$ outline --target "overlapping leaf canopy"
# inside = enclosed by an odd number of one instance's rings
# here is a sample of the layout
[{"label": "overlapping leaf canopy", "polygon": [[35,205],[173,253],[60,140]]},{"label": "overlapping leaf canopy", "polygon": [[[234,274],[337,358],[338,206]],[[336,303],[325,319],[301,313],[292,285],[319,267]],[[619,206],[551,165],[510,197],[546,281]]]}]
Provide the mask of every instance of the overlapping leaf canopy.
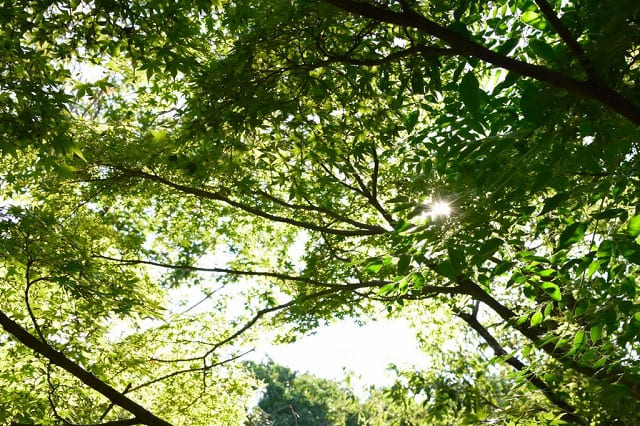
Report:
[{"label": "overlapping leaf canopy", "polygon": [[[0,383],[16,391],[1,401],[0,412],[11,421],[123,422],[161,424],[161,417],[180,424],[179,410],[206,423],[242,421],[242,388],[253,379],[234,373],[231,362],[248,332],[264,325],[280,326],[284,341],[331,319],[350,317],[366,321],[385,308],[390,315],[409,315],[418,324],[443,311],[467,326],[471,346],[483,341],[478,351],[460,355],[477,370],[493,355],[516,375],[486,381],[446,356],[453,373],[426,373],[408,384],[442,412],[446,422],[481,421],[491,412],[496,419],[579,423],[636,423],[640,384],[637,361],[640,312],[636,279],[640,262],[638,164],[640,7],[637,2],[517,0],[487,1],[239,1],[225,3],[180,1],[4,2],[0,40],[0,134],[2,138],[2,326],[19,341],[2,339],[2,352],[21,361],[2,368]],[[174,315],[176,289],[186,287],[209,298],[210,316],[188,312]],[[214,295],[211,276],[224,285],[233,302],[246,295],[245,313],[225,323],[225,297]],[[447,389],[484,389],[482,396],[451,410],[440,404]],[[133,324],[148,316],[157,321],[113,340],[113,320],[118,316]],[[435,201],[448,202],[453,212],[445,217],[429,213]],[[82,78],[91,64],[103,73],[97,80]],[[25,377],[39,383],[34,392],[23,389]],[[92,373],[94,379],[83,380],[73,365]],[[177,388],[194,390],[175,402]],[[525,397],[520,384],[541,391]]]}]

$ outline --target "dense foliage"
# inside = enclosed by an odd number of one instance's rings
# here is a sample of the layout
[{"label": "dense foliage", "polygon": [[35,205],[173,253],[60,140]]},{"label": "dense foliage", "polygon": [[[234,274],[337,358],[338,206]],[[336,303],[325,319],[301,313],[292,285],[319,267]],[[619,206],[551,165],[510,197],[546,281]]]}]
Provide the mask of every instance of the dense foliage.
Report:
[{"label": "dense foliage", "polygon": [[430,417],[429,407],[422,406],[410,392],[402,385],[391,388],[371,389],[369,397],[362,401],[341,383],[316,377],[308,373],[300,374],[270,361],[262,364],[248,363],[249,368],[264,385],[257,406],[252,408],[246,426],[287,425],[309,426],[324,425],[370,426],[404,426],[430,424],[435,420]]},{"label": "dense foliage", "polygon": [[[407,316],[424,332],[426,350],[439,360],[432,372],[400,372],[399,395],[421,395],[442,423],[497,421],[507,423],[636,424],[640,422],[640,303],[637,279],[640,266],[640,193],[638,160],[640,115],[640,4],[635,0],[496,0],[492,1],[292,0],[254,1],[2,0],[0,10],[1,289],[0,310],[0,419],[19,423],[240,424],[256,377],[235,362],[258,329],[276,329],[284,342],[330,320],[351,317],[364,322],[385,308],[390,316]],[[440,355],[433,325],[457,328],[462,350]],[[102,73],[98,79],[86,77],[91,69]],[[204,302],[187,307],[200,294]]]}]

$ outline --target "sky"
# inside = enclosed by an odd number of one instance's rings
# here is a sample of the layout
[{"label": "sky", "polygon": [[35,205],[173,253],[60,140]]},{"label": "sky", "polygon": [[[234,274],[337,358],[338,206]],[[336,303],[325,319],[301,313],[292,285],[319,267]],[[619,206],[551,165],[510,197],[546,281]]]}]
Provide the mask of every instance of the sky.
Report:
[{"label": "sky", "polygon": [[[359,396],[365,397],[367,389],[372,385],[379,387],[393,385],[394,376],[386,369],[392,363],[402,368],[427,367],[428,359],[426,354],[419,349],[416,334],[407,321],[400,319],[386,319],[382,313],[381,318],[361,326],[350,319],[341,320],[318,328],[289,344],[272,344],[275,333],[265,333],[263,336],[242,349],[254,349],[241,359],[262,362],[270,359],[276,363],[302,373],[306,372],[321,378],[342,381],[350,374],[351,389]],[[241,314],[245,301],[241,291],[253,285],[250,280],[243,280],[217,294],[227,293],[232,296],[231,303],[228,307],[230,313]],[[188,301],[175,310],[184,312],[185,306],[191,306],[201,301],[202,293],[188,288],[171,290],[170,299],[175,302],[179,300]],[[224,257],[205,256],[199,261],[200,266],[221,264]],[[207,300],[188,311],[193,312],[206,312],[214,308],[211,300]]]},{"label": "sky", "polygon": [[419,350],[415,333],[406,321],[382,319],[360,327],[348,319],[318,329],[315,334],[303,338],[291,344],[283,345],[272,345],[265,339],[257,345],[256,350],[248,358],[257,362],[271,358],[274,362],[300,372],[307,372],[326,379],[343,380],[348,372],[352,373],[352,389],[362,397],[365,389],[372,385],[380,387],[393,384],[393,375],[386,369],[391,362],[400,367],[426,366],[427,362],[426,354]]}]

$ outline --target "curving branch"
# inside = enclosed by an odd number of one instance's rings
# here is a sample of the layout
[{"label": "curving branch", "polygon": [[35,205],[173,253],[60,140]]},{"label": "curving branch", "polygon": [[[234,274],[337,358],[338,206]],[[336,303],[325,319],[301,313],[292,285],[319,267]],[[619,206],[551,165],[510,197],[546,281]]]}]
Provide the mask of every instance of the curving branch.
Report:
[{"label": "curving branch", "polygon": [[463,53],[455,49],[441,47],[421,44],[405,49],[393,52],[387,55],[374,57],[364,57],[360,58],[347,55],[334,55],[329,52],[325,52],[328,59],[316,62],[307,66],[310,68],[317,68],[335,64],[344,64],[358,66],[378,66],[396,62],[402,59],[419,55],[428,56],[455,56]]},{"label": "curving branch", "polygon": [[601,84],[596,84],[592,81],[583,81],[572,78],[543,66],[533,64],[506,56],[489,49],[457,32],[443,26],[412,10],[407,9],[402,12],[397,12],[369,3],[352,0],[322,0],[344,11],[358,16],[407,28],[413,28],[439,39],[461,54],[480,59],[490,64],[539,81],[582,97],[597,100],[612,110],[623,116],[636,125],[640,125],[640,108],[617,92]]},{"label": "curving branch", "polygon": [[337,293],[344,290],[353,291],[363,288],[377,287],[381,287],[387,283],[383,281],[372,281],[363,283],[342,285],[337,288],[329,288],[321,291],[300,296],[282,304],[266,308],[260,310],[241,327],[229,336],[212,345],[212,348],[205,352],[203,355],[194,357],[174,359],[152,359],[153,361],[170,363],[177,362],[190,362],[204,360],[222,346],[232,341],[247,331],[259,320],[264,316],[270,313],[286,309],[297,304]]},{"label": "curving branch", "polygon": [[382,228],[377,225],[373,225],[357,221],[339,214],[331,210],[324,207],[314,205],[310,203],[306,205],[295,204],[289,203],[266,192],[261,190],[257,190],[256,193],[265,198],[281,206],[294,210],[302,210],[320,213],[337,220],[354,226],[360,228],[374,231],[378,231]]},{"label": "curving branch", "polygon": [[139,259],[123,259],[100,255],[94,255],[94,257],[123,264],[134,265],[146,265],[178,270],[183,270],[218,273],[245,276],[255,276],[276,278],[281,280],[288,281],[300,282],[317,286],[330,288],[338,290],[348,289],[352,286],[376,286],[378,287],[390,283],[390,281],[385,281],[379,280],[363,282],[342,284],[328,283],[301,276],[291,275],[276,272],[262,271],[251,271],[223,268],[213,268],[199,267],[188,265],[178,265]]},{"label": "curving branch", "polygon": [[256,349],[251,349],[242,353],[212,364],[206,364],[206,359],[203,359],[203,366],[199,367],[189,368],[172,372],[132,387],[128,387],[123,393],[129,393],[173,377],[184,374],[193,373],[205,373],[215,367],[227,364],[236,360],[254,351]]},{"label": "curving branch", "polygon": [[240,209],[250,214],[270,220],[329,234],[344,236],[366,236],[379,235],[387,232],[384,228],[380,227],[373,229],[338,229],[320,225],[313,223],[276,215],[264,211],[254,206],[232,199],[226,195],[219,191],[211,191],[180,184],[171,181],[154,174],[147,173],[142,171],[125,169],[115,166],[109,165],[129,176],[141,178],[167,186],[180,192],[192,195],[201,198],[220,201],[226,204]]},{"label": "curving branch", "polygon": [[[136,418],[129,418],[131,419],[116,420],[93,424],[80,424],[64,423],[74,426],[126,426],[144,424]],[[8,424],[11,426],[42,426],[38,424],[20,423],[16,422],[12,422]]]},{"label": "curving branch", "polygon": [[[550,402],[559,408],[566,414],[565,418],[576,424],[585,424],[584,420],[575,414],[575,408],[570,405],[563,399],[549,388],[545,382],[527,367],[524,363],[514,356],[507,356],[504,361],[523,374],[526,380],[541,391]],[[493,350],[496,357],[503,357],[508,354],[506,351],[488,330],[480,324],[475,315],[462,312],[457,315],[463,320],[481,336]]]}]

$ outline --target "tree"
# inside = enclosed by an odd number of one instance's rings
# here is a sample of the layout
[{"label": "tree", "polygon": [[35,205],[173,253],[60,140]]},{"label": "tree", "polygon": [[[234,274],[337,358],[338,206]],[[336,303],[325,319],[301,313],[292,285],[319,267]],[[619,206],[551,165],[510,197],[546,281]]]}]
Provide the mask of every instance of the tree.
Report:
[{"label": "tree", "polygon": [[298,374],[285,367],[277,365],[271,361],[264,364],[249,363],[249,369],[255,373],[257,378],[265,382],[266,386],[255,410],[259,419],[261,413],[266,414],[266,423],[257,419],[256,424],[293,425],[313,425],[356,424],[358,407],[359,403],[356,396],[333,381],[318,378],[308,374]]},{"label": "tree", "polygon": [[[187,344],[175,337],[165,350],[177,356],[156,359],[141,342],[140,368],[117,380],[121,390],[130,382],[152,381],[148,362],[160,362],[179,376],[208,373],[217,364],[240,354],[233,345],[255,327],[280,324],[289,328],[281,337],[286,340],[334,318],[369,318],[384,304],[391,316],[443,307],[546,400],[545,410],[569,423],[637,423],[640,389],[637,360],[640,317],[636,279],[640,262],[637,157],[640,108],[637,104],[640,7],[635,1],[591,1],[503,0],[490,2],[408,1],[238,1],[230,3],[182,0],[175,2],[11,2],[2,18],[2,110],[3,194],[10,207],[3,217],[3,290],[9,292],[0,322],[13,339],[7,349],[37,354],[75,377],[132,416],[131,423],[166,424],[115,387],[109,373],[88,374],[85,366],[105,366],[96,354],[112,347],[103,339],[85,339],[83,329],[101,328],[90,336],[108,334],[107,318],[154,315],[165,289],[189,285],[212,297],[201,274],[212,273],[228,287],[250,278],[245,315],[226,329],[221,319],[199,333],[201,317],[167,318],[179,335],[188,324],[196,337]],[[74,82],[71,72],[79,64],[99,63],[110,75],[95,82]],[[233,258],[225,265],[206,266],[197,259],[224,254]],[[28,369],[2,377],[13,385],[37,374]],[[56,418],[57,399],[34,398]],[[449,203],[453,214],[445,217],[432,208],[438,201]],[[88,414],[77,414],[80,422],[97,421]],[[146,267],[163,268],[166,274],[153,273]],[[528,411],[512,416],[534,419]],[[68,325],[81,324],[69,337]],[[75,402],[67,409],[82,413]]]},{"label": "tree", "polygon": [[[368,397],[362,401],[341,383],[335,381],[319,378],[307,373],[301,374],[269,361],[262,364],[248,363],[249,367],[265,385],[257,406],[253,408],[248,425],[297,425],[301,426],[310,425],[382,426],[387,425],[399,426],[418,425],[433,422],[434,418],[428,417],[432,407],[419,404],[414,395],[409,392],[399,383],[392,387],[386,388],[371,387]],[[432,410],[439,413],[443,410]]]}]

